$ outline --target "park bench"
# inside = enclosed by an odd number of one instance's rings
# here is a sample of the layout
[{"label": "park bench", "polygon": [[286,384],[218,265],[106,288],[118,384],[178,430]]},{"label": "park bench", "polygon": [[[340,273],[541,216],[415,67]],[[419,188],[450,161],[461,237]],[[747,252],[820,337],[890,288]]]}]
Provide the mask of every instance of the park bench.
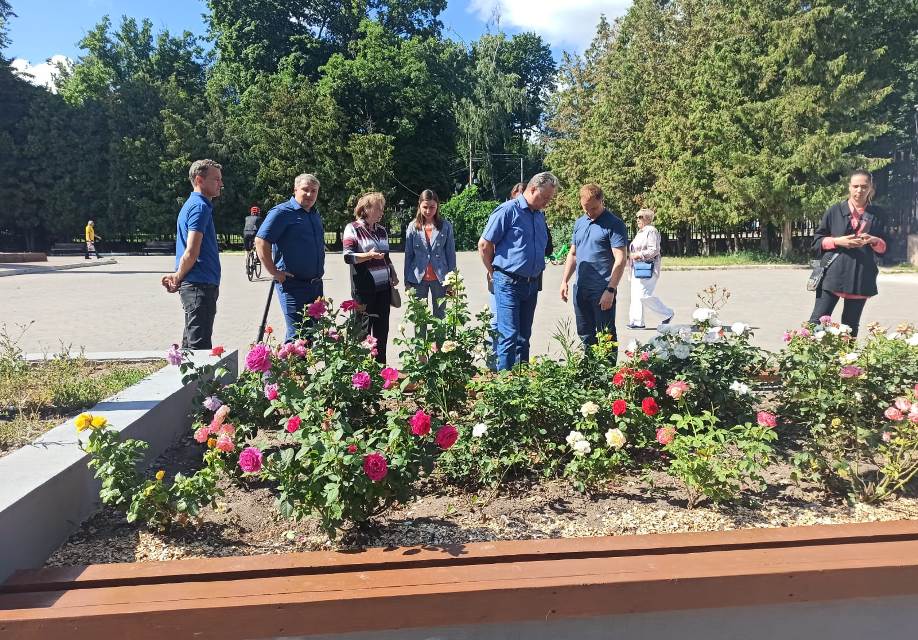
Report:
[{"label": "park bench", "polygon": [[51,251],[51,255],[81,255],[85,253],[85,243],[67,242],[57,242],[52,245]]},{"label": "park bench", "polygon": [[142,251],[143,255],[165,255],[174,254],[176,245],[174,241],[146,241]]}]

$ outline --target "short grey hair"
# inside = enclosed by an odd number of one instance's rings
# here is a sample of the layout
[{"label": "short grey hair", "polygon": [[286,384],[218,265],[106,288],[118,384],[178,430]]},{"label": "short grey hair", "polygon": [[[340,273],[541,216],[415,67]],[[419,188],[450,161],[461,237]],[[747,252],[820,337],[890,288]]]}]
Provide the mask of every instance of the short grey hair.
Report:
[{"label": "short grey hair", "polygon": [[320,187],[320,183],[318,179],[315,175],[308,173],[304,173],[297,176],[294,181],[294,189],[302,185],[312,185],[316,187]]},{"label": "short grey hair", "polygon": [[656,213],[654,209],[648,208],[643,208],[638,211],[637,216],[645,220],[648,224],[652,223],[655,217]]},{"label": "short grey hair", "polygon": [[192,186],[195,187],[195,178],[199,176],[203,178],[206,178],[211,168],[222,170],[222,166],[213,160],[209,159],[201,159],[193,162],[190,167],[188,176]]},{"label": "short grey hair", "polygon": [[533,187],[540,190],[549,187],[557,189],[560,185],[558,178],[550,172],[545,171],[534,175],[529,181],[526,188],[531,188]]}]

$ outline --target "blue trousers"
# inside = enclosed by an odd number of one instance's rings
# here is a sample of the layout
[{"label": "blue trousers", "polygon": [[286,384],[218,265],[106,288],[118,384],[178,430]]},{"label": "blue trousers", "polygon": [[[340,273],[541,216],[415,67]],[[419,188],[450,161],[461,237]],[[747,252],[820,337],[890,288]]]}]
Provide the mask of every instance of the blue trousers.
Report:
[{"label": "blue trousers", "polygon": [[302,322],[305,307],[323,295],[323,285],[321,281],[315,283],[287,278],[283,284],[275,283],[275,288],[282,312],[285,318],[286,328],[285,342],[290,342],[296,339],[298,331]]},{"label": "blue trousers", "polygon": [[608,330],[617,343],[617,334],[615,326],[615,317],[617,300],[616,296],[610,309],[603,311],[598,304],[604,292],[604,289],[596,290],[583,289],[575,283],[573,287],[573,294],[576,328],[578,335],[585,347],[597,343],[596,333]]},{"label": "blue trousers", "polygon": [[539,290],[539,279],[524,280],[512,277],[496,270],[492,278],[496,309],[497,331],[498,335],[496,350],[498,370],[510,370],[515,365],[529,360],[532,327]]}]

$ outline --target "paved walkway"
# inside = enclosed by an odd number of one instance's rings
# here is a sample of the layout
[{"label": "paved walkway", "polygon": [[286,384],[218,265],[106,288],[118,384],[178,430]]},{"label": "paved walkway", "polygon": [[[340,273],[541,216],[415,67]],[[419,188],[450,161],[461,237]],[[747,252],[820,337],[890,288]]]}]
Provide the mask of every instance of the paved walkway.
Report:
[{"label": "paved walkway", "polygon": [[[181,338],[183,318],[178,295],[169,294],[158,284],[161,276],[172,271],[173,257],[164,256],[119,256],[116,264],[102,264],[69,270],[22,274],[0,278],[0,322],[14,338],[20,334],[19,326],[28,326],[18,343],[25,352],[58,352],[62,346],[90,351],[141,350],[163,350]],[[739,319],[756,327],[756,343],[770,349],[780,349],[782,332],[807,318],[812,307],[813,295],[805,290],[806,270],[781,268],[664,271],[658,289],[659,296],[677,312],[675,322],[689,322],[698,291],[715,282],[733,294],[720,315],[728,323]],[[219,300],[214,340],[229,347],[245,347],[255,338],[268,290],[268,280],[252,283],[245,278],[243,254],[222,255],[224,278]],[[864,321],[893,325],[904,320],[918,321],[918,274],[892,274],[880,276],[880,295],[867,304]],[[573,334],[573,313],[569,304],[562,303],[558,295],[562,267],[549,265],[536,314],[533,341],[533,353],[559,353],[551,338],[561,322],[570,322]],[[478,309],[487,303],[483,269],[476,253],[460,253],[458,263],[469,284],[471,308]],[[325,293],[339,301],[350,297],[348,272],[340,254],[328,254]],[[625,281],[617,317],[622,341],[651,339],[653,332],[626,330],[629,287]],[[274,299],[268,321],[280,330],[284,322]],[[400,322],[401,309],[392,314],[392,329]],[[401,273],[402,255],[392,255]],[[647,317],[648,326],[654,326],[658,319]]]}]

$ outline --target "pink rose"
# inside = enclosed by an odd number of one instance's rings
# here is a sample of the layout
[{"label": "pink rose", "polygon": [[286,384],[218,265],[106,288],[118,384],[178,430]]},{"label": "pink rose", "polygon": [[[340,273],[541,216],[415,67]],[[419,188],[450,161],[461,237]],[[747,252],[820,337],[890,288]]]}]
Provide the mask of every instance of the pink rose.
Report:
[{"label": "pink rose", "polygon": [[326,313],[327,307],[324,301],[318,298],[316,301],[308,305],[307,309],[307,313],[311,318],[316,319],[320,318]]},{"label": "pink rose", "polygon": [[676,380],[669,384],[666,390],[666,394],[675,400],[679,400],[690,388],[686,382],[681,380]]},{"label": "pink rose", "polygon": [[211,424],[216,427],[222,424],[228,416],[230,412],[229,406],[224,404],[218,408],[215,414]]},{"label": "pink rose", "polygon": [[884,431],[881,436],[883,442],[890,442],[892,438],[892,434],[888,431]]},{"label": "pink rose", "polygon": [[901,410],[894,406],[890,406],[885,410],[884,415],[888,420],[892,421],[897,422],[902,420],[904,416]]},{"label": "pink rose", "polygon": [[340,304],[340,309],[346,312],[351,312],[357,308],[357,302],[353,300],[345,300]]},{"label": "pink rose", "polygon": [[386,389],[390,388],[398,380],[399,376],[399,372],[395,369],[390,367],[385,367],[380,373],[381,377],[383,378],[384,382],[383,388]]},{"label": "pink rose", "polygon": [[811,337],[811,332],[806,327],[799,329],[796,333],[800,336],[806,338]]},{"label": "pink rose", "polygon": [[353,387],[360,390],[366,390],[370,388],[371,384],[371,380],[370,375],[366,372],[361,371],[354,374],[351,379]]},{"label": "pink rose", "polygon": [[777,425],[777,419],[775,415],[769,412],[765,411],[759,411],[756,415],[757,424],[760,426],[774,429]]},{"label": "pink rose", "polygon": [[210,433],[208,427],[199,427],[194,433],[194,439],[199,443],[205,443],[207,440]]},{"label": "pink rose", "polygon": [[264,343],[258,343],[252,347],[250,351],[246,356],[245,361],[245,365],[248,370],[264,373],[268,372],[271,367],[271,351]]},{"label": "pink rose", "polygon": [[412,434],[421,437],[425,436],[431,431],[431,416],[423,411],[419,410],[409,419],[409,423]]},{"label": "pink rose", "polygon": [[907,417],[908,421],[913,424],[918,424],[918,412],[910,412]]},{"label": "pink rose", "polygon": [[451,424],[446,424],[438,430],[435,437],[435,441],[438,447],[443,450],[447,450],[453,446],[458,439],[459,434],[457,428]]},{"label": "pink rose", "polygon": [[650,357],[648,352],[642,352],[640,355],[640,359],[645,362],[649,360],[649,356]]},{"label": "pink rose", "polygon": [[384,479],[387,474],[388,470],[387,462],[384,456],[378,452],[374,452],[364,457],[363,468],[365,474],[374,482],[378,482]]},{"label": "pink rose", "polygon": [[301,420],[300,416],[296,415],[288,419],[285,428],[288,433],[293,433],[300,429],[301,424]]},{"label": "pink rose", "polygon": [[262,467],[262,453],[257,447],[246,447],[240,454],[238,462],[239,465],[242,470],[247,473],[254,473],[260,471]]},{"label": "pink rose", "polygon": [[220,434],[224,434],[232,438],[235,434],[235,427],[231,424],[225,423],[211,433]]},{"label": "pink rose", "polygon": [[209,396],[202,403],[205,408],[211,411],[216,411],[222,406],[222,402],[215,396]]},{"label": "pink rose", "polygon": [[358,448],[357,445],[352,443],[347,446],[347,453],[352,454],[356,453]]},{"label": "pink rose", "polygon": [[832,319],[831,315],[824,315],[819,318],[819,323],[824,326],[826,326],[832,323]]},{"label": "pink rose", "polygon": [[840,368],[839,374],[841,378],[846,379],[857,378],[863,374],[863,369],[855,365],[847,365]]},{"label": "pink rose", "polygon": [[218,435],[217,441],[215,447],[219,450],[225,452],[231,452],[235,450],[235,446],[232,440],[229,436],[225,434]]},{"label": "pink rose", "polygon": [[676,432],[674,427],[668,426],[666,427],[662,427],[657,429],[656,434],[656,438],[657,442],[664,446],[670,444],[673,440]]},{"label": "pink rose", "polygon": [[273,401],[278,399],[279,395],[278,390],[278,385],[274,383],[264,386],[264,392],[265,396],[269,401]]},{"label": "pink rose", "polygon": [[183,360],[184,356],[182,351],[177,344],[173,344],[167,352],[166,357],[167,361],[171,364],[176,366],[181,364]]},{"label": "pink rose", "polygon": [[784,331],[783,334],[782,338],[785,343],[789,343],[790,342],[792,338],[792,334],[788,331]]},{"label": "pink rose", "polygon": [[903,397],[897,397],[894,401],[894,406],[902,412],[906,412],[910,410],[911,406],[911,402],[907,398]]}]

